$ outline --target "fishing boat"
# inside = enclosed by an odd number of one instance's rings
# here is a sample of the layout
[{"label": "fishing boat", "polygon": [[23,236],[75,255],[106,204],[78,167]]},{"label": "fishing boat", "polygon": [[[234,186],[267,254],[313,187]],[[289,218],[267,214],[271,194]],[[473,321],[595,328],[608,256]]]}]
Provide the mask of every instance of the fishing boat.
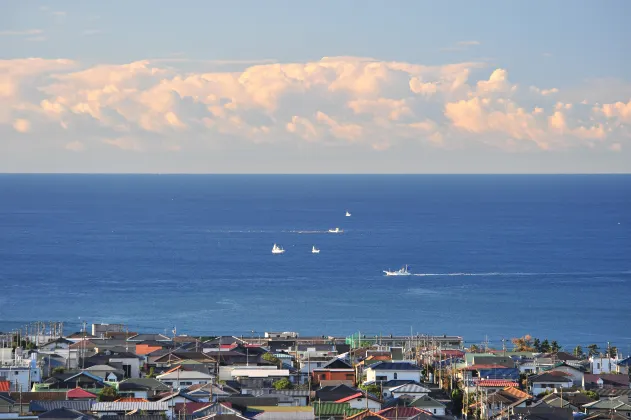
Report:
[{"label": "fishing boat", "polygon": [[320,252],[320,250],[315,247],[314,245],[312,248],[312,253],[315,254],[319,254]]},{"label": "fishing boat", "polygon": [[384,272],[386,276],[408,276],[412,274],[408,271],[408,265],[405,265],[405,266],[398,270],[395,271],[387,270],[382,271]]},{"label": "fishing boat", "polygon": [[347,210],[345,216],[347,217],[351,217],[351,213],[348,211]]},{"label": "fishing boat", "polygon": [[328,232],[331,233],[343,233],[343,229],[342,231],[339,227],[337,227],[333,229],[329,229]]},{"label": "fishing boat", "polygon": [[274,244],[272,249],[272,253],[275,254],[281,254],[285,252],[285,250],[281,247],[276,244]]}]

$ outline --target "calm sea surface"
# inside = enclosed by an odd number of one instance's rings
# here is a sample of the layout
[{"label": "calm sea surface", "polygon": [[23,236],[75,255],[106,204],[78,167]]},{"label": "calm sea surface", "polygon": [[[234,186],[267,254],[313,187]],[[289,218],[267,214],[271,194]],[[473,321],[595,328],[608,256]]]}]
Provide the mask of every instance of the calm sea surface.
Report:
[{"label": "calm sea surface", "polygon": [[[302,334],[410,334],[456,334],[478,344],[486,335],[492,343],[528,333],[570,345],[612,342],[628,355],[631,349],[631,176],[238,176],[92,175],[0,175],[0,330],[8,330],[34,320],[63,320],[76,330],[80,321],[127,323],[132,330],[161,331],[177,326],[178,332],[246,335],[271,330],[298,331]],[[408,263],[414,277],[384,277],[382,270],[399,268]],[[287,249],[284,255],[271,255],[274,242]],[[326,233],[332,227],[341,227],[343,234]],[[310,252],[313,244],[322,250],[318,256]]]}]

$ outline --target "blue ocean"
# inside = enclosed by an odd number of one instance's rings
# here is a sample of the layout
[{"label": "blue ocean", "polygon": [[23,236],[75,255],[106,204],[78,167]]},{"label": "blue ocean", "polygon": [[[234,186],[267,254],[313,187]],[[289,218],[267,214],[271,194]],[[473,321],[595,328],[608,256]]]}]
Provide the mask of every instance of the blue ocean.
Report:
[{"label": "blue ocean", "polygon": [[[399,334],[461,334],[468,343],[479,343],[487,337],[491,344],[526,334],[558,341],[565,345],[613,342],[625,354],[631,353],[631,175],[412,175],[408,176],[256,175],[15,175],[0,175],[0,332],[17,328],[31,321],[65,321],[67,331],[79,329],[80,321],[124,323],[132,330],[202,334],[258,335],[270,330],[297,331],[302,335]],[[383,270],[400,268],[407,263],[414,276],[384,277]],[[280,256],[270,253],[275,242],[287,251]],[[340,235],[327,232],[336,226],[344,231]],[[320,254],[311,254],[312,245],[321,249]]]}]

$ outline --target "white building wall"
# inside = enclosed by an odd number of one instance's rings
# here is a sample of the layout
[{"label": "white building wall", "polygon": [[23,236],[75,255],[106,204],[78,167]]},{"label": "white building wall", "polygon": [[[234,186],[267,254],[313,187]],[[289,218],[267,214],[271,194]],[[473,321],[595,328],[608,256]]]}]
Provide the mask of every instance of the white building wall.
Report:
[{"label": "white building wall", "polygon": [[374,401],[370,399],[362,398],[357,398],[346,402],[348,402],[349,403],[351,408],[358,409],[366,409],[368,406],[368,409],[373,410],[380,410],[382,405],[378,402]]},{"label": "white building wall", "polygon": [[367,378],[367,382],[372,382],[377,381],[377,377],[385,377],[385,381],[394,380],[411,380],[419,382],[421,381],[421,377],[420,371],[407,371],[409,370],[401,371],[382,370],[366,369]]},{"label": "white building wall", "polygon": [[131,378],[140,378],[140,360],[136,358],[117,358],[113,357],[109,360],[112,362],[122,363],[124,367],[126,365],[130,366]]}]

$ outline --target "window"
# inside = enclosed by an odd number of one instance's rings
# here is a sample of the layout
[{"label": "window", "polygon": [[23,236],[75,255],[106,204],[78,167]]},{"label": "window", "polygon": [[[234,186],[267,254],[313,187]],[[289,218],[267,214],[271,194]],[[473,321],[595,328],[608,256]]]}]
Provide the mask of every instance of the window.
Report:
[{"label": "window", "polygon": [[433,409],[433,413],[436,414],[437,412],[437,410],[435,409]]},{"label": "window", "polygon": [[395,381],[397,378],[398,380],[398,375],[395,371],[394,376]]}]

